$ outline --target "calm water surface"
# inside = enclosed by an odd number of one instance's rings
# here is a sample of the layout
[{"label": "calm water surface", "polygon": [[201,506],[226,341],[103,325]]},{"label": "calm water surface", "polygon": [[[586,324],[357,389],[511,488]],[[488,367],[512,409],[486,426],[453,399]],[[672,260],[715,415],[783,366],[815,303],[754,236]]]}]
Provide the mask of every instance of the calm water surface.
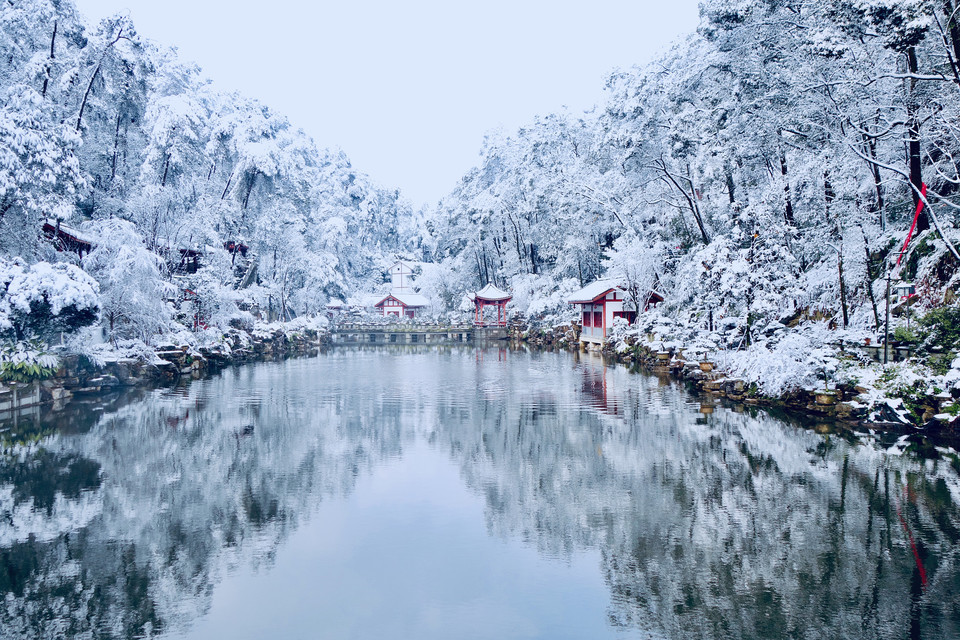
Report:
[{"label": "calm water surface", "polygon": [[948,459],[923,460],[867,438],[853,442],[756,413],[704,405],[674,384],[570,354],[436,347],[429,349],[338,350],[316,358],[242,367],[185,387],[132,395],[110,406],[83,405],[36,423],[23,422],[0,433],[0,638],[648,638],[960,638],[960,569],[958,558],[960,482]]}]

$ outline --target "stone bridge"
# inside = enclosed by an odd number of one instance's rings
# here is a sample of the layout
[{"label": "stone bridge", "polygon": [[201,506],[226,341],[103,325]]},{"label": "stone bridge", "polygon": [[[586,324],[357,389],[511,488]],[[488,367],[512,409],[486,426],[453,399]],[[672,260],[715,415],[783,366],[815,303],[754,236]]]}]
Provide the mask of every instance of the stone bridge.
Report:
[{"label": "stone bridge", "polygon": [[471,324],[448,325],[407,323],[387,324],[361,323],[339,323],[331,328],[332,343],[336,345],[359,344],[407,345],[412,344],[448,344],[481,342],[493,340],[506,340],[509,334],[505,328],[477,327]]}]

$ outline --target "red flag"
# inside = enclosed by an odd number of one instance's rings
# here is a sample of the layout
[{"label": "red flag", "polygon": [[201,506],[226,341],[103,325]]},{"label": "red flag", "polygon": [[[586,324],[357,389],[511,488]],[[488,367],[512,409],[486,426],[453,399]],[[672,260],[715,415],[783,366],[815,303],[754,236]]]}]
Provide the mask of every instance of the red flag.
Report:
[{"label": "red flag", "polygon": [[904,244],[898,257],[897,266],[899,266],[914,232],[920,214],[923,208],[927,190],[927,184],[922,183],[920,200],[919,200],[913,222],[907,236]]}]

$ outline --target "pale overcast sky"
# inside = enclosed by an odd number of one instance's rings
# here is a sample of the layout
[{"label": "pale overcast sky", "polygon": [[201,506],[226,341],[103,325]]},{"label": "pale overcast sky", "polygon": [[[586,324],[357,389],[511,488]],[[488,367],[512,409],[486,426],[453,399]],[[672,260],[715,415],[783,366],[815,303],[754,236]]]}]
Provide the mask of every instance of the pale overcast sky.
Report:
[{"label": "pale overcast sky", "polygon": [[214,2],[199,0],[75,0],[90,21],[118,12],[130,13],[139,33],[161,45],[177,46],[183,59],[197,63],[219,88],[238,91],[261,100],[313,136],[320,146],[340,146],[356,167],[384,186],[400,188],[414,204],[436,203],[478,159],[484,133],[501,126],[510,132],[538,115],[553,112],[565,106],[575,111],[586,110],[601,100],[605,78],[612,69],[645,62],[697,25],[697,0],[651,1],[488,0],[484,2],[367,0],[336,2],[288,0]]}]

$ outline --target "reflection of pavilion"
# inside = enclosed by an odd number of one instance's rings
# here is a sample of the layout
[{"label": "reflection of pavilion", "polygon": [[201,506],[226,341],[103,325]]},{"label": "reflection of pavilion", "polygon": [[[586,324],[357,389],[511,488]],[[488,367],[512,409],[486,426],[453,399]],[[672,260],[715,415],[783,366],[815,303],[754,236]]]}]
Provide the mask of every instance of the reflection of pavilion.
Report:
[{"label": "reflection of pavilion", "polygon": [[[486,357],[493,357],[489,355],[495,350],[491,348],[477,348],[475,351],[475,359],[478,364],[484,362]],[[498,362],[506,362],[508,359],[508,351],[507,347],[498,347],[496,349]]]}]

